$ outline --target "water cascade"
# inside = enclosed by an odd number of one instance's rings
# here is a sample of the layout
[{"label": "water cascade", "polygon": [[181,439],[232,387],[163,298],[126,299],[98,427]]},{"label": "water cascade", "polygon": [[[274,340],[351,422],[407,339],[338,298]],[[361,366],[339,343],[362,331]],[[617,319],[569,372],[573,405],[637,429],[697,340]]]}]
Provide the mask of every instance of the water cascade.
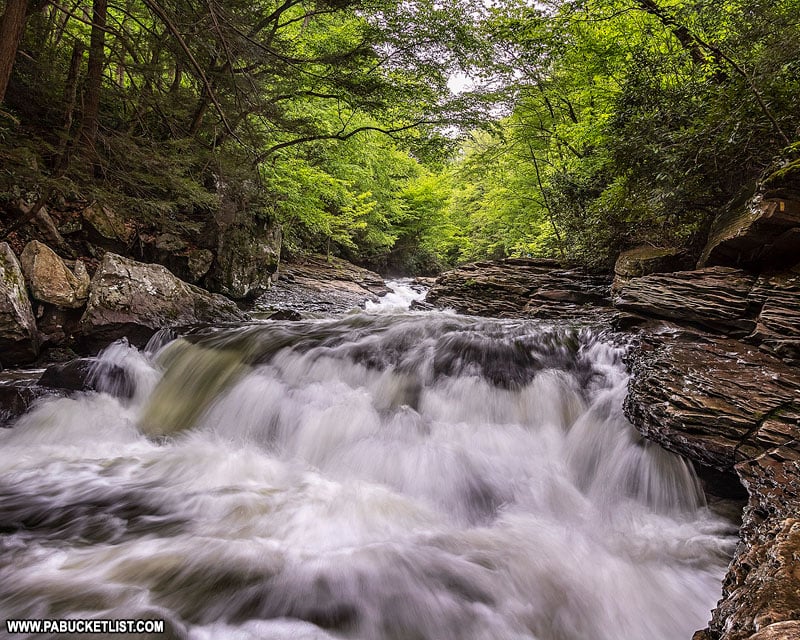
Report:
[{"label": "water cascade", "polygon": [[475,640],[685,640],[706,624],[736,539],[733,525],[709,509],[688,464],[641,439],[621,413],[627,380],[620,347],[590,329],[397,310],[416,294],[399,288],[394,308],[299,322],[270,322],[231,329],[202,331],[140,351],[119,342],[101,356],[124,368],[134,391],[130,398],[95,392],[42,401],[0,437],[0,618],[159,618],[168,621],[168,637],[260,639]]}]

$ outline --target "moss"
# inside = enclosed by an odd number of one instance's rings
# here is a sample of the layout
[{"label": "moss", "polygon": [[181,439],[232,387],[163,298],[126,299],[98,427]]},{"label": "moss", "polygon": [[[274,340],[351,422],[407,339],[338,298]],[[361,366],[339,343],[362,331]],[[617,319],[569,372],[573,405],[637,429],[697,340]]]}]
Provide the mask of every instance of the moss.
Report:
[{"label": "moss", "polygon": [[800,180],[800,158],[788,163],[768,176],[763,181],[763,185],[768,188],[776,188],[784,185],[787,181]]}]

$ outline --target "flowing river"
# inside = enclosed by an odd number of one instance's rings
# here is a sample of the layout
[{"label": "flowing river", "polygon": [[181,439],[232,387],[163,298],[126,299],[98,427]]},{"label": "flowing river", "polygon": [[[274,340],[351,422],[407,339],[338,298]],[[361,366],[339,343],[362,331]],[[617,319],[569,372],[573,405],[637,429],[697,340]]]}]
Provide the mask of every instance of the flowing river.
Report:
[{"label": "flowing river", "polygon": [[414,292],[400,284],[384,304],[337,318],[259,324],[203,331],[172,341],[160,334],[142,351],[117,342],[102,354],[103,362],[126,370],[125,392],[116,376],[105,381],[106,390],[41,401],[0,438],[0,618],[158,618],[168,622],[164,638],[217,639],[514,640],[687,640],[708,621],[736,541],[734,524],[708,509],[692,469],[682,460],[642,440],[621,413],[627,380],[621,349],[597,331],[531,322],[469,318],[447,313],[403,312]]}]

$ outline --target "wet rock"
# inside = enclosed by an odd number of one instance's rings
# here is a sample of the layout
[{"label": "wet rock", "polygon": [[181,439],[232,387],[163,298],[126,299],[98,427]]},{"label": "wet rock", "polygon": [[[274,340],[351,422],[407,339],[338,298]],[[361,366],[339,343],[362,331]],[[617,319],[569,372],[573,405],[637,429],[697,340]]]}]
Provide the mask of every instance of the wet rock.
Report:
[{"label": "wet rock", "polygon": [[416,300],[412,300],[409,306],[410,310],[423,311],[430,311],[435,309],[434,305],[423,301]]},{"label": "wet rock", "polygon": [[219,295],[210,293],[180,280],[161,265],[141,263],[107,252],[92,281],[91,291],[86,311],[81,319],[81,331],[88,346],[102,346],[121,337],[127,337],[136,345],[143,346],[154,332],[164,327],[179,327],[207,323],[232,322],[244,321],[248,318],[229,300]]},{"label": "wet rock", "polygon": [[0,428],[6,428],[11,427],[14,421],[28,410],[36,399],[48,394],[48,390],[25,384],[0,385]]},{"label": "wet rock", "polygon": [[280,310],[272,314],[268,317],[269,320],[292,321],[298,321],[302,319],[302,317],[300,313],[294,310],[284,309],[285,310]]},{"label": "wet rock", "polygon": [[758,194],[742,206],[733,208],[718,218],[712,227],[707,244],[697,266],[734,265],[750,268],[783,267],[796,261],[800,248],[800,234],[797,229],[800,225],[800,201],[782,198],[765,198],[763,194]]},{"label": "wet rock", "polygon": [[760,345],[762,349],[769,352],[790,364],[796,365],[800,364],[800,264],[789,272],[759,278],[751,294],[751,299],[759,303],[760,311],[756,319],[756,328],[747,340]]},{"label": "wet rock", "polygon": [[628,359],[632,377],[625,405],[626,414],[639,431],[666,448],[707,466],[723,471],[732,471],[735,463],[752,458],[777,445],[785,444],[800,436],[800,372],[750,346],[737,341],[673,329],[658,334],[650,333],[643,335],[639,346]]},{"label": "wet rock", "polygon": [[26,289],[23,273],[16,257],[7,242],[0,244],[0,364],[4,366],[33,362],[38,354],[39,340],[33,313]]},{"label": "wet rock", "polygon": [[93,358],[78,358],[65,363],[49,365],[37,383],[40,387],[68,391],[103,391],[118,397],[128,399],[134,396],[135,390],[135,382],[123,367],[118,365]]},{"label": "wet rock", "polygon": [[80,320],[83,313],[83,309],[69,309],[43,303],[38,303],[35,308],[36,318],[42,348],[69,344],[73,338],[80,330]]},{"label": "wet rock", "polygon": [[106,249],[113,250],[123,250],[130,246],[135,234],[134,230],[126,225],[125,219],[117,214],[111,207],[95,203],[82,210],[81,215],[84,227],[91,241]]},{"label": "wet rock", "polygon": [[594,275],[577,268],[565,268],[554,261],[525,259],[508,259],[500,261],[472,263],[442,274],[427,294],[425,302],[439,308],[451,308],[462,314],[504,317],[539,317],[546,318],[578,316],[585,314],[594,306],[610,306],[609,293],[610,279],[604,275]]},{"label": "wet rock", "polygon": [[612,287],[614,291],[621,289],[629,280],[650,274],[677,271],[688,267],[686,254],[680,248],[660,248],[648,246],[642,246],[623,252],[618,256],[614,268],[614,281]]},{"label": "wet rock", "polygon": [[20,263],[27,284],[34,299],[45,303],[64,308],[79,308],[86,304],[88,297],[89,281],[88,274],[80,261],[76,262],[76,270],[80,268],[78,276],[71,271],[57,254],[45,244],[33,240],[26,245],[20,257]]},{"label": "wet rock", "polygon": [[257,308],[267,310],[292,309],[302,311],[335,313],[344,312],[363,305],[368,300],[374,300],[390,291],[379,274],[357,266],[339,258],[311,255],[281,265],[277,282],[256,303]]},{"label": "wet rock", "polygon": [[756,281],[755,277],[741,270],[728,267],[711,267],[703,269],[665,274],[655,274],[632,279],[619,290],[614,303],[620,309],[653,317],[688,323],[730,335],[742,337],[753,331],[755,325],[753,303],[749,296]]},{"label": "wet rock", "polygon": [[767,626],[752,636],[747,640],[800,640],[800,622],[796,621],[789,621],[785,622],[780,622]]},{"label": "wet rock", "polygon": [[666,327],[659,333],[645,333],[629,359],[632,375],[624,411],[643,435],[707,468],[724,472],[717,478],[734,485],[728,474],[735,473],[749,494],[740,534],[741,540],[723,585],[723,595],[708,629],[695,635],[700,640],[730,640],[791,638],[800,621],[800,571],[796,560],[800,553],[800,371],[750,345],[738,341]]},{"label": "wet rock", "polygon": [[800,454],[793,445],[777,448],[749,461],[739,464],[737,469],[750,494],[741,531],[741,540],[723,585],[723,597],[713,614],[706,638],[710,640],[769,640],[777,637],[783,640],[800,637],[800,566],[797,562],[800,551]]}]

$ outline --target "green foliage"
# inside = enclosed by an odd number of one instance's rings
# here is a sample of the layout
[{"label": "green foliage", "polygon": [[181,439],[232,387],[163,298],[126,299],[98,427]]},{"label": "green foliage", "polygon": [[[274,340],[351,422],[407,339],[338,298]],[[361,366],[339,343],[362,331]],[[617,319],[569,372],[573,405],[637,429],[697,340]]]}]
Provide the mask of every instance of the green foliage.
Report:
[{"label": "green foliage", "polygon": [[[9,162],[8,193],[16,179],[32,192],[73,188],[116,199],[128,210],[154,223],[175,218],[207,219],[225,205],[283,226],[287,252],[324,251],[391,271],[432,272],[461,260],[525,255],[559,257],[606,267],[620,250],[639,244],[700,246],[713,215],[742,198],[800,130],[800,23],[800,0],[721,0],[713,3],[682,0],[582,0],[534,4],[520,0],[419,0],[256,1],[136,0],[108,4],[99,135],[91,144],[82,139],[85,55],[92,34],[92,1],[80,0],[67,7],[52,3],[31,16],[0,118],[0,144],[5,149],[35,147],[37,169]],[[446,86],[455,74],[469,78],[471,88],[453,95]],[[78,74],[70,85],[71,63]]]},{"label": "green foliage", "polygon": [[460,207],[468,232],[462,255],[469,258],[527,254],[549,256],[562,252],[569,258],[593,265],[609,265],[620,250],[639,244],[680,245],[698,250],[713,216],[746,194],[780,149],[796,136],[800,122],[796,99],[800,85],[800,28],[796,20],[800,5],[796,0],[748,3],[738,0],[710,3],[676,1],[622,3],[615,0],[585,0],[538,7],[503,3],[495,6],[493,29],[517,75],[509,89],[517,97],[497,136],[489,139],[479,134],[465,149],[454,170],[460,181],[451,204]]}]

